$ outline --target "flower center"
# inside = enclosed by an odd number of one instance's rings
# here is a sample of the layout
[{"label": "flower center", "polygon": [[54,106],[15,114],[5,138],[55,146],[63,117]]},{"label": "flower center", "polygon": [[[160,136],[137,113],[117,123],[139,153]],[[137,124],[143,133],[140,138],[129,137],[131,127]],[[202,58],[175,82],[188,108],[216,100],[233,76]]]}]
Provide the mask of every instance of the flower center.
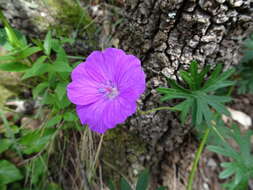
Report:
[{"label": "flower center", "polygon": [[99,93],[101,93],[105,95],[108,99],[113,99],[117,97],[119,93],[118,90],[112,82],[113,81],[107,81],[107,82],[102,84],[100,88],[98,89]]}]

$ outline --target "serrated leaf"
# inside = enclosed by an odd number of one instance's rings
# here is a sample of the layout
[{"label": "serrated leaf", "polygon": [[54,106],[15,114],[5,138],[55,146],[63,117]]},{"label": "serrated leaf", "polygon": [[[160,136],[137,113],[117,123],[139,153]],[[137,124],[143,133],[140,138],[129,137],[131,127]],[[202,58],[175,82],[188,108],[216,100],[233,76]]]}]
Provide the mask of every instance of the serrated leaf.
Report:
[{"label": "serrated leaf", "polygon": [[226,116],[230,116],[230,112],[228,111],[224,105],[216,102],[207,100],[208,104],[212,106],[218,113],[228,115]]},{"label": "serrated leaf", "polygon": [[[200,97],[201,98],[198,98],[199,109],[201,109],[201,112],[205,120],[209,127],[211,125],[212,115],[213,115],[212,112],[211,112],[209,107],[204,98]],[[196,123],[196,125],[202,124],[200,123]]]},{"label": "serrated leaf", "polygon": [[132,190],[131,185],[130,187],[130,183],[129,185],[128,182],[122,177],[120,180],[120,190]]},{"label": "serrated leaf", "polygon": [[182,123],[184,123],[186,119],[188,114],[189,114],[190,110],[190,106],[191,107],[193,103],[193,99],[189,98],[188,99],[173,107],[179,110],[181,110],[180,119]]},{"label": "serrated leaf", "polygon": [[23,178],[22,173],[21,175],[20,171],[16,168],[17,167],[8,161],[4,160],[0,160],[0,183],[1,185],[5,185],[19,180]]},{"label": "serrated leaf", "polygon": [[21,72],[26,70],[30,68],[28,66],[18,62],[12,62],[10,63],[1,63],[0,66],[0,70],[4,71],[13,72]]},{"label": "serrated leaf", "polygon": [[136,190],[146,190],[149,184],[149,174],[148,170],[143,170],[145,171],[141,172],[138,178],[137,184],[136,186]]},{"label": "serrated leaf", "polygon": [[231,81],[225,81],[226,79],[232,75],[235,71],[235,69],[233,68],[226,71],[219,75],[218,75],[221,71],[220,72],[221,65],[219,68],[217,65],[217,68],[212,74],[210,78],[204,85],[202,89],[202,90],[206,92],[213,91],[218,90],[216,89],[222,88],[233,85],[235,83]]}]

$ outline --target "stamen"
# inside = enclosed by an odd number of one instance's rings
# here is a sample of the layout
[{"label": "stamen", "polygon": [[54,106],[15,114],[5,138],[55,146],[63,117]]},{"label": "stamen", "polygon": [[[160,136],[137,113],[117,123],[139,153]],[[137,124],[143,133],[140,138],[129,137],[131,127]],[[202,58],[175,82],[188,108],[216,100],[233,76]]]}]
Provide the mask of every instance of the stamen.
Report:
[{"label": "stamen", "polygon": [[99,93],[101,93],[108,97],[109,99],[113,99],[117,97],[119,93],[118,90],[112,82],[113,81],[107,81],[102,85],[103,86],[98,89]]}]

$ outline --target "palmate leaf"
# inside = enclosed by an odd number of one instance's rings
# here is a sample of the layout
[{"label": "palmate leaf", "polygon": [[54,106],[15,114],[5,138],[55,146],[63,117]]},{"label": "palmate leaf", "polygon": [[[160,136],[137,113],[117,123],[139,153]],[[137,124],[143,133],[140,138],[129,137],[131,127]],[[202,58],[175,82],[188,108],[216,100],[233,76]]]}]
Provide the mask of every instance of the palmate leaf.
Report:
[{"label": "palmate leaf", "polygon": [[251,137],[253,133],[253,131],[249,130],[244,134],[241,133],[239,128],[235,125],[233,125],[229,132],[230,133],[229,137],[233,139],[238,145],[239,146],[239,150],[236,148],[232,148],[229,144],[225,143],[215,146],[208,146],[207,148],[212,151],[232,159],[232,161],[230,162],[225,162],[220,165],[224,168],[225,168],[219,175],[220,179],[225,179],[233,176],[230,183],[226,184],[227,188],[232,190],[243,189],[247,188],[248,180],[252,178],[253,178],[253,156],[251,152]]},{"label": "palmate leaf", "polygon": [[[222,65],[218,65],[211,73],[210,77],[206,77],[206,76],[210,69],[210,67],[203,67],[202,71],[198,71],[197,62],[193,61],[190,66],[189,71],[180,71],[180,75],[186,85],[182,86],[175,82],[174,80],[168,79],[168,82],[171,88],[158,88],[157,91],[163,95],[160,101],[167,101],[173,99],[185,99],[179,104],[173,107],[181,111],[180,118],[184,123],[188,115],[192,115],[192,121],[193,125],[200,125],[204,121],[209,124],[210,124],[213,113],[213,110],[221,114],[229,115],[229,113],[224,105],[224,103],[228,102],[232,99],[226,96],[221,96],[215,95],[215,91],[221,88],[225,88],[234,84],[234,82],[227,80],[234,72],[233,68],[222,73]],[[209,79],[205,82],[205,78]],[[184,87],[188,85],[188,89]]]}]

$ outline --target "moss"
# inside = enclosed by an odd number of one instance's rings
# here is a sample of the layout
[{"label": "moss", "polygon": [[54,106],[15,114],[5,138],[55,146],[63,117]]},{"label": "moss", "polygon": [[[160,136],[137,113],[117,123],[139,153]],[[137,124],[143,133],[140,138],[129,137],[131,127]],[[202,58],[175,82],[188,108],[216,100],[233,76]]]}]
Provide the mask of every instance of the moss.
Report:
[{"label": "moss", "polygon": [[52,26],[56,31],[57,35],[62,36],[67,36],[72,32],[77,29],[81,30],[82,31],[85,27],[90,39],[93,36],[96,31],[96,27],[95,26],[93,22],[92,24],[92,19],[89,15],[86,10],[82,8],[79,4],[72,0],[60,0],[62,1],[56,0],[45,0],[46,3],[50,8],[58,21],[59,21],[59,24]]},{"label": "moss", "polygon": [[[104,138],[103,148],[102,159],[109,163],[118,170],[128,176],[130,176],[128,174],[130,167],[134,164],[138,163],[138,160],[140,156],[147,152],[146,145],[143,141],[142,141],[136,136],[130,133],[125,131],[120,127],[119,127],[112,130],[109,130],[106,134]],[[114,170],[113,170],[105,165],[104,171],[104,176],[109,176],[116,181],[119,181],[119,177],[120,177],[119,173]]]}]

